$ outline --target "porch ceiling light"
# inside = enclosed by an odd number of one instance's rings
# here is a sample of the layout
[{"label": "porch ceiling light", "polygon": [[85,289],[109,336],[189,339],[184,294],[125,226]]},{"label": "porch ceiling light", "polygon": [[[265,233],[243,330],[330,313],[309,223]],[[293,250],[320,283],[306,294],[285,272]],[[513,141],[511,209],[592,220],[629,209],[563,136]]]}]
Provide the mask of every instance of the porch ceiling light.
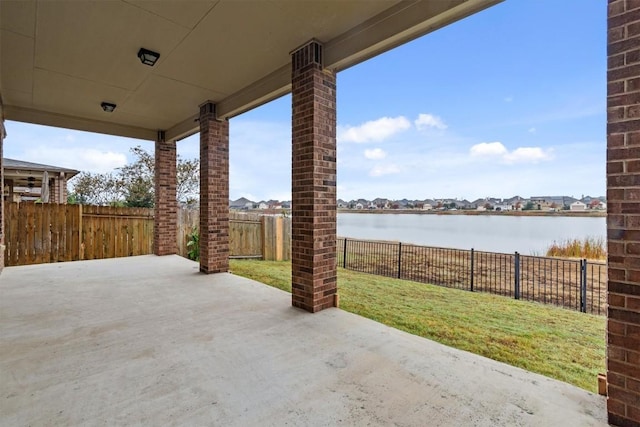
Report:
[{"label": "porch ceiling light", "polygon": [[116,104],[106,102],[102,102],[101,105],[102,109],[106,112],[108,112],[110,113],[114,111],[116,107]]},{"label": "porch ceiling light", "polygon": [[140,48],[138,52],[138,58],[141,60],[142,64],[148,65],[153,67],[159,58],[160,54],[144,48]]}]

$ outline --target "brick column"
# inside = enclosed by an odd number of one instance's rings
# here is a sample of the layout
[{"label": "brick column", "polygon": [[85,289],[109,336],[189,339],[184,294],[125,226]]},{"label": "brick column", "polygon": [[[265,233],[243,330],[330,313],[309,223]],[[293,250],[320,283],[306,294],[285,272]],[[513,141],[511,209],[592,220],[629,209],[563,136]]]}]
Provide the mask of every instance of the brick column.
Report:
[{"label": "brick column", "polygon": [[154,236],[154,254],[159,256],[175,254],[177,243],[177,212],[176,189],[177,185],[176,168],[177,157],[176,156],[176,141],[165,141],[164,132],[160,131],[155,143],[155,191]]},{"label": "brick column", "polygon": [[608,19],[607,164],[608,292],[607,355],[607,407],[609,424],[621,426],[640,426],[640,0],[608,0]]},{"label": "brick column", "polygon": [[292,265],[292,305],[311,312],[315,312],[335,306],[337,289],[336,249],[336,80],[334,72],[322,68],[322,45],[314,40],[292,53]]},{"label": "brick column", "polygon": [[215,105],[211,103],[205,103],[200,108],[200,241],[200,272],[208,273],[228,272],[229,262],[229,121],[216,119]]},{"label": "brick column", "polygon": [[5,134],[4,122],[1,104],[0,105],[0,192],[0,260],[0,273],[4,266],[5,239],[4,230],[4,181],[3,164],[2,160],[3,156],[3,142]]}]

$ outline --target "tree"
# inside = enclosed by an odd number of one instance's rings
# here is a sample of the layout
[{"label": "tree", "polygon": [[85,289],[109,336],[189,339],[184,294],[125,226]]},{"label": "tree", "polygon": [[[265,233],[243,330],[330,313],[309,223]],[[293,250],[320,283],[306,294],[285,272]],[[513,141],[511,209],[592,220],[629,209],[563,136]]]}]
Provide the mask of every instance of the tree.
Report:
[{"label": "tree", "polygon": [[104,205],[111,205],[119,199],[119,195],[116,180],[111,173],[102,174],[85,172],[82,172],[73,178],[73,191],[69,194],[68,201],[74,203],[81,204]]},{"label": "tree", "polygon": [[155,157],[143,149],[139,146],[131,148],[132,154],[137,158],[134,162],[117,169],[119,171],[117,184],[122,194],[126,206],[131,207],[153,207],[155,199],[154,175],[155,167]]},{"label": "tree", "polygon": [[523,208],[523,210],[527,211],[529,210],[533,210],[534,208],[534,203],[530,201],[528,201]]},{"label": "tree", "polygon": [[[131,152],[135,158],[134,162],[117,169],[112,173],[102,174],[83,172],[72,180],[73,190],[69,196],[69,202],[84,204],[111,205],[122,205],[132,207],[153,207],[155,202],[155,160],[153,155],[139,146],[131,148]],[[199,198],[199,159],[184,160],[178,155],[176,169],[176,199],[186,203],[192,203]]]},{"label": "tree", "polygon": [[200,174],[200,164],[199,159],[182,159],[178,154],[177,161],[177,200],[188,204],[189,205],[197,202],[199,198]]}]

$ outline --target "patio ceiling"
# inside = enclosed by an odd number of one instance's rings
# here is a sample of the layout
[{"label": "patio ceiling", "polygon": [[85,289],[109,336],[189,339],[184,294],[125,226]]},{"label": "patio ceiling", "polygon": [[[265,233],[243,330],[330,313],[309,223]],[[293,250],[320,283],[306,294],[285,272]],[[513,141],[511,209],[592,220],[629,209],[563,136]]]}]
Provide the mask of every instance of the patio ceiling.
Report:
[{"label": "patio ceiling", "polygon": [[[284,1],[271,0],[257,1],[208,0],[192,1],[157,1],[139,0],[91,2],[26,0],[0,2],[0,91],[5,119],[153,140],[158,130],[165,130],[167,139],[179,139],[197,131],[197,107],[205,101],[215,102],[219,117],[231,117],[290,92],[290,52],[314,37],[324,43],[325,67],[339,71],[495,4],[503,0],[468,0]],[[141,46],[160,53],[159,61],[153,68],[140,63],[136,55]],[[104,112],[100,105],[103,101],[118,105],[113,113]]]}]

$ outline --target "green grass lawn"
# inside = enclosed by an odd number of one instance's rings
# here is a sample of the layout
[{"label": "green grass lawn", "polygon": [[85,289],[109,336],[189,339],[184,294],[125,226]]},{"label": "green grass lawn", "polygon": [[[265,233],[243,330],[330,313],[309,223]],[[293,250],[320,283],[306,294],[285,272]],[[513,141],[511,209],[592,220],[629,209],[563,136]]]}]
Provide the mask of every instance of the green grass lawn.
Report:
[{"label": "green grass lawn", "polygon": [[[398,329],[442,343],[449,346],[468,351],[567,382],[593,392],[597,390],[597,373],[605,371],[605,318],[540,304],[515,300],[508,298],[446,288],[414,282],[387,278],[338,269],[338,289],[340,297],[340,308]],[[275,262],[255,260],[231,260],[231,270],[235,274],[256,280],[286,291],[291,291],[291,262]]]}]

